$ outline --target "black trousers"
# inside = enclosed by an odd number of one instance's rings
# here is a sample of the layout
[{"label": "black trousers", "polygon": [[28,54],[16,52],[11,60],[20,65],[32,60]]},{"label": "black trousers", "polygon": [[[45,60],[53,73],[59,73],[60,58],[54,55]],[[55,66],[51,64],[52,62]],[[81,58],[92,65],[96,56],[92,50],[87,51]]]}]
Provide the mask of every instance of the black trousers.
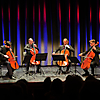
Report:
[{"label": "black trousers", "polygon": [[69,64],[67,67],[66,71],[69,71],[69,69],[71,65],[70,61]]},{"label": "black trousers", "polygon": [[[94,62],[91,62],[90,66],[91,68],[91,74],[94,75],[94,69],[97,65],[98,67],[98,64]],[[89,74],[88,70],[83,69],[87,75],[88,74]]]},{"label": "black trousers", "polygon": [[[30,60],[32,56],[31,54],[26,54],[23,62],[24,63],[26,64],[26,71],[28,72],[29,71],[30,61]],[[37,73],[38,71],[39,73],[40,65],[36,65],[37,69]]]},{"label": "black trousers", "polygon": [[10,62],[9,61],[5,61],[4,65],[8,66],[7,67],[8,72],[5,74],[10,77],[8,78],[12,78],[14,69],[12,68]]},{"label": "black trousers", "polygon": [[98,64],[94,62],[91,62],[91,66],[90,64],[91,68],[91,74],[94,75],[94,69],[97,65],[98,67]]},{"label": "black trousers", "polygon": [[30,60],[32,56],[31,54],[26,54],[24,58],[23,64],[26,64],[26,71],[30,70],[29,69],[30,64]]},{"label": "black trousers", "polygon": [[[70,64],[66,67],[66,71],[69,71],[69,69],[71,65],[71,63],[68,63]],[[59,66],[59,70],[61,70],[61,66]]]}]

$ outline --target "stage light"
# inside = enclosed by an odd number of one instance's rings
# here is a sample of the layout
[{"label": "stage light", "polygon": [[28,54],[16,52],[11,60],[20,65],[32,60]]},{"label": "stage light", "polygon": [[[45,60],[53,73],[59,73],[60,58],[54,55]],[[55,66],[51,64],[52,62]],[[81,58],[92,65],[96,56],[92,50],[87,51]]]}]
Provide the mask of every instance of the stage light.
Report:
[{"label": "stage light", "polygon": [[92,38],[92,10],[90,6],[90,41]]},{"label": "stage light", "polygon": [[88,43],[87,38],[87,24],[85,28],[86,30],[85,29],[86,37],[85,35],[86,39],[86,52],[88,48],[87,41]]},{"label": "stage light", "polygon": [[40,3],[39,6],[38,10],[39,8],[39,14],[38,12],[39,17],[38,21],[39,19],[39,23],[38,26],[39,24],[38,29],[38,43],[39,53],[41,53],[41,28],[40,17],[41,17],[40,10]]},{"label": "stage light", "polygon": [[26,5],[25,12],[25,46],[27,43],[27,7]]},{"label": "stage light", "polygon": [[69,45],[71,45],[71,34],[70,23],[70,2],[69,4]]},{"label": "stage light", "polygon": [[100,5],[99,7],[99,48],[100,46]]},{"label": "stage light", "polygon": [[77,56],[80,61],[80,55],[79,57],[80,51],[80,28],[79,15],[79,4],[77,4]]},{"label": "stage light", "polygon": [[17,56],[18,56],[17,60],[19,65],[21,64],[21,59],[20,46],[20,24],[19,20],[20,22],[19,9],[19,4],[17,7]]},{"label": "stage light", "polygon": [[[44,39],[44,52],[47,53],[48,51],[48,41],[47,30],[46,17],[46,9],[45,0],[44,1],[44,6],[43,11],[44,11],[43,15],[44,21],[43,29]],[[45,60],[45,65],[47,65],[48,57],[47,58],[46,62]]]},{"label": "stage light", "polygon": [[[4,31],[4,27],[3,16],[3,6],[2,8],[2,36],[3,42],[5,40]],[[3,44],[4,46],[4,43]]]},{"label": "stage light", "polygon": [[59,1],[59,29],[60,41],[60,45],[62,45],[62,39],[61,26],[61,11],[60,0]]},{"label": "stage light", "polygon": [[[52,16],[51,18],[51,38],[52,50],[52,54],[53,52],[53,36],[52,25]],[[53,65],[53,61],[52,63],[53,59],[51,56],[51,65]]]},{"label": "stage light", "polygon": [[11,37],[10,28],[10,6],[8,6],[8,12],[9,24],[9,41],[11,41]]},{"label": "stage light", "polygon": [[33,3],[33,39],[35,42],[35,8]]}]

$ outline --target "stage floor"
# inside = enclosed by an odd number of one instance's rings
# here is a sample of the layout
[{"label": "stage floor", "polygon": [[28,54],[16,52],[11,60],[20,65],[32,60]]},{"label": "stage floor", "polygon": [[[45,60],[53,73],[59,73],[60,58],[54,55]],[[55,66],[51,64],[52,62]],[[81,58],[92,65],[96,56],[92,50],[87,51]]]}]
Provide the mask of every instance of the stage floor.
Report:
[{"label": "stage floor", "polygon": [[[7,69],[6,67],[2,67],[0,71],[0,77],[1,75],[0,79],[0,83],[13,83],[21,79],[25,79],[29,82],[43,82],[46,77],[50,77],[52,82],[55,78],[58,78],[62,80],[62,81],[66,81],[65,80],[68,75],[72,75],[74,74],[81,76],[84,81],[86,78],[87,77],[82,77],[82,74],[85,72],[79,67],[81,66],[77,66],[76,68],[77,72],[75,73],[75,67],[73,66],[70,67],[70,70],[71,72],[67,74],[61,74],[63,73],[59,74],[61,75],[57,74],[56,73],[58,69],[58,67],[56,66],[51,66],[49,67],[41,67],[41,73],[42,71],[41,75],[40,73],[35,74],[34,72],[36,68],[34,67],[30,67],[29,70],[30,71],[30,75],[28,74],[24,74],[26,73],[26,69],[25,67],[21,67],[18,69],[14,71],[14,75],[16,78],[16,80],[8,79],[10,78],[5,77],[6,72],[7,74]],[[96,67],[95,70],[95,74],[96,74],[98,75],[94,77],[100,80],[100,74],[99,76],[100,72],[100,67]],[[89,70],[90,74],[91,72],[91,67]],[[65,69],[66,68],[61,69],[64,71]]]}]

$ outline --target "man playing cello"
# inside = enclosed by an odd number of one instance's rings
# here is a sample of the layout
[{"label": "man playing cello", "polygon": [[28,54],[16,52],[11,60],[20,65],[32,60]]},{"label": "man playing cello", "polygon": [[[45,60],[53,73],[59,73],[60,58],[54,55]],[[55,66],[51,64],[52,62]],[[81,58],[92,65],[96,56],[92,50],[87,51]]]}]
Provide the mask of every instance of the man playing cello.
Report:
[{"label": "man playing cello", "polygon": [[37,67],[37,74],[39,71],[39,65],[40,65],[39,61],[35,62],[35,58],[37,53],[38,53],[39,50],[36,44],[34,44],[34,42],[32,38],[29,38],[28,40],[28,44],[26,44],[26,47],[25,45],[24,50],[26,50],[26,53],[23,63],[26,63],[26,69],[27,73],[25,74],[28,74],[30,64],[31,64],[35,65],[36,63]]},{"label": "man playing cello", "polygon": [[[15,58],[13,57],[12,56],[15,56],[10,53],[12,53],[11,46],[11,42],[9,41],[4,41],[5,45],[2,45],[0,48],[0,61],[4,64],[2,65],[6,65],[8,70],[7,74],[6,72],[6,76],[7,76],[11,79],[15,79],[14,75],[13,77],[13,72],[14,70],[19,68],[19,66],[17,62],[13,59],[12,58]],[[15,63],[14,64],[16,63],[17,67],[17,68],[15,68],[16,66],[15,65],[13,66],[12,65],[10,61],[11,60],[13,60],[11,61]],[[8,55],[11,55],[11,57],[10,56]]]},{"label": "man playing cello", "polygon": [[98,47],[96,46],[100,43],[99,42],[95,43],[95,39],[93,39],[89,41],[90,45],[90,48],[86,51],[82,53],[79,54],[79,56],[85,56],[86,54],[85,60],[82,62],[81,67],[84,71],[86,73],[84,74],[82,75],[84,76],[88,76],[89,74],[88,70],[90,67],[91,65],[91,72],[93,75],[94,77],[94,67],[99,65],[99,59],[100,47]]},{"label": "man playing cello", "polygon": [[[63,41],[63,45],[60,45],[58,49],[54,52],[51,54],[55,55],[59,50],[61,54],[63,50],[65,53],[67,49],[67,54],[66,52],[65,57],[68,56],[70,56],[71,51],[74,52],[74,50],[72,46],[67,44],[70,42],[66,39],[68,38],[64,38]],[[68,64],[66,65],[67,69],[66,67],[66,73],[68,73],[70,65],[70,60],[68,58]],[[59,61],[58,60],[58,62],[59,62]],[[60,70],[61,70],[61,69],[60,68]]]}]

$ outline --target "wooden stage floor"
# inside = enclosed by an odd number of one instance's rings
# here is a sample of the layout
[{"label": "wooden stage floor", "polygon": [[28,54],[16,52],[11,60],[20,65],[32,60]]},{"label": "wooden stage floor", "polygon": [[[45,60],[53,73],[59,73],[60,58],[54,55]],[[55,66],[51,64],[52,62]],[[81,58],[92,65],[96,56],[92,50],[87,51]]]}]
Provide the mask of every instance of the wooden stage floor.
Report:
[{"label": "wooden stage floor", "polygon": [[[21,79],[24,79],[28,81],[29,82],[42,82],[44,81],[46,77],[50,77],[52,82],[55,78],[58,78],[62,80],[62,81],[66,81],[65,80],[68,75],[72,75],[74,74],[81,76],[84,81],[86,77],[82,77],[82,74],[85,72],[79,67],[81,66],[77,66],[76,68],[77,72],[75,73],[75,66],[71,66],[70,69],[71,72],[67,74],[59,74],[61,75],[57,74],[56,73],[58,69],[58,67],[56,66],[50,66],[48,67],[41,67],[41,72],[44,72],[40,74],[40,73],[35,74],[34,71],[35,71],[35,67],[30,67],[29,70],[31,72],[29,76],[29,74],[24,74],[26,73],[26,69],[25,67],[21,67],[18,69],[14,71],[14,75],[16,78],[16,80],[8,79],[10,78],[5,77],[6,71],[7,73],[7,68],[5,67],[1,67],[0,74],[1,78],[0,76],[0,83],[13,83]],[[95,74],[97,74],[97,76],[95,76],[96,78],[100,80],[100,74],[99,76],[100,72],[100,67],[96,67],[95,70]],[[90,74],[91,72],[91,67],[89,70]],[[64,71],[65,69],[66,68],[61,69]]]}]

